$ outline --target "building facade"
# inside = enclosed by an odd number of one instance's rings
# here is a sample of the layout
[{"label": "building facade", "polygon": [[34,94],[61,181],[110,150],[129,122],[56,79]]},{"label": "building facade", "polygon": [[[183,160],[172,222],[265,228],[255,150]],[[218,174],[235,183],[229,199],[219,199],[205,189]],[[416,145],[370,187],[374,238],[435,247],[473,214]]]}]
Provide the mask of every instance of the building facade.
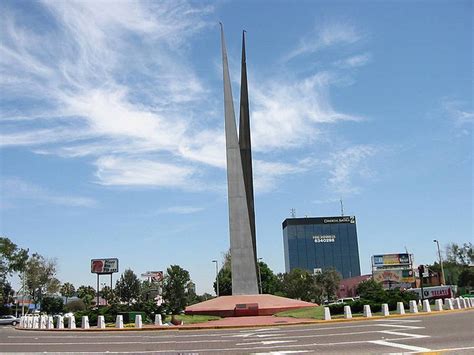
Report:
[{"label": "building facade", "polygon": [[356,220],[354,216],[340,216],[338,217],[294,218],[289,218],[284,221],[282,225],[283,229],[284,253],[285,257],[285,271],[289,272],[293,269],[298,268],[307,270],[311,273],[317,273],[330,268],[334,268],[341,274],[343,279],[358,276],[360,276],[360,266],[356,225]]}]

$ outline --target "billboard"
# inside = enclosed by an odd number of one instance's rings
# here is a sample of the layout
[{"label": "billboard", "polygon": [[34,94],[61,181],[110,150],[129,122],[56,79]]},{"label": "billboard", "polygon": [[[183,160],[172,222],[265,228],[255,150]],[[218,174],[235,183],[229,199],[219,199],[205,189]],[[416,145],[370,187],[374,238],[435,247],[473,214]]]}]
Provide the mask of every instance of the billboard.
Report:
[{"label": "billboard", "polygon": [[407,290],[408,291],[413,292],[417,294],[419,298],[429,299],[444,298],[452,298],[454,293],[451,286],[436,286],[434,287],[427,287],[423,288],[423,298],[422,295],[421,290],[420,288],[416,288]]},{"label": "billboard", "polygon": [[92,273],[101,274],[110,274],[118,272],[118,259],[116,258],[109,258],[105,259],[92,259],[91,262],[91,271]]},{"label": "billboard", "polygon": [[378,282],[386,282],[407,283],[411,283],[415,282],[415,274],[413,270],[409,269],[393,269],[389,270],[378,270],[373,272],[373,279]]},{"label": "billboard", "polygon": [[372,262],[374,267],[397,266],[407,266],[411,264],[410,255],[406,253],[402,254],[394,254],[374,255],[372,258]]},{"label": "billboard", "polygon": [[161,282],[163,279],[163,271],[147,271],[147,272],[140,275],[143,277],[147,277],[152,282]]}]

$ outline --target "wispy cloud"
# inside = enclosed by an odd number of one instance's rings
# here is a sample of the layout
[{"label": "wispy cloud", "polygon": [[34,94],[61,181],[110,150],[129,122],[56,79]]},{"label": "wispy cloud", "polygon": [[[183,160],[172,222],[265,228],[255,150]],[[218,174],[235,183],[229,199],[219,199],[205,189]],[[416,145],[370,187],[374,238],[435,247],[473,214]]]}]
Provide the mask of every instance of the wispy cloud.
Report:
[{"label": "wispy cloud", "polygon": [[459,127],[467,125],[472,125],[474,122],[474,112],[470,106],[469,108],[467,103],[459,100],[444,98],[442,101],[442,107],[450,119]]},{"label": "wispy cloud", "polygon": [[21,199],[22,200],[28,200],[34,203],[59,205],[73,207],[95,207],[98,202],[94,199],[86,197],[59,194],[50,190],[36,185],[17,178],[9,178],[3,177],[0,184],[2,205],[10,206],[14,206],[14,201]]},{"label": "wispy cloud", "polygon": [[350,194],[355,194],[360,192],[360,187],[355,184],[354,180],[357,178],[370,178],[375,174],[369,167],[367,161],[377,153],[377,148],[370,145],[356,145],[335,153],[331,154],[330,158],[322,161],[322,163],[328,167],[329,173],[328,184],[331,190],[339,194],[345,195]]},{"label": "wispy cloud", "polygon": [[159,210],[158,213],[180,214],[191,214],[199,212],[204,210],[204,208],[202,207],[188,206],[172,206],[170,207],[164,208]]},{"label": "wispy cloud", "polygon": [[372,57],[370,53],[366,53],[358,55],[357,55],[346,58],[342,60],[339,60],[334,63],[336,67],[345,68],[353,68],[363,66],[367,64],[371,61]]},{"label": "wispy cloud", "polygon": [[328,47],[343,44],[352,44],[357,42],[363,37],[352,25],[345,23],[339,23],[335,22],[316,26],[315,29],[300,39],[298,45],[283,58],[287,61],[299,56],[314,53]]},{"label": "wispy cloud", "polygon": [[280,162],[270,162],[259,160],[254,160],[254,185],[256,193],[263,193],[271,191],[276,187],[278,180],[288,175],[290,175],[304,172],[305,168],[300,166],[297,164],[292,164]]}]

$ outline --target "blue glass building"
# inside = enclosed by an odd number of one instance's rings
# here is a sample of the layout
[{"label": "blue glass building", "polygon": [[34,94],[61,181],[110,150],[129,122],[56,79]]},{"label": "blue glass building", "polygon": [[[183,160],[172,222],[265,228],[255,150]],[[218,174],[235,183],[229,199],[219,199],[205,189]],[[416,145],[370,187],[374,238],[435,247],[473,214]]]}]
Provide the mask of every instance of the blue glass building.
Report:
[{"label": "blue glass building", "polygon": [[285,261],[285,269],[287,273],[293,269],[298,268],[307,270],[311,273],[317,273],[329,268],[334,268],[345,278],[360,276],[360,266],[356,225],[356,221],[354,216],[340,216],[338,217],[296,218],[286,219],[283,223],[283,234]]}]

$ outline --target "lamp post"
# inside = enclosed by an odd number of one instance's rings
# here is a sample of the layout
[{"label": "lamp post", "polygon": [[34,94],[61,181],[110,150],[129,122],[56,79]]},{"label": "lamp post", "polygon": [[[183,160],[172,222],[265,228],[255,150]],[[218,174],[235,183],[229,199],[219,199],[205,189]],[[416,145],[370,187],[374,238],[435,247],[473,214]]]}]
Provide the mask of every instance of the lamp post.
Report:
[{"label": "lamp post", "polygon": [[262,258],[258,258],[257,261],[258,270],[259,284],[259,288],[260,294],[263,294],[262,288],[262,284],[261,275],[260,266],[259,262],[264,259]]},{"label": "lamp post", "polygon": [[437,244],[438,255],[439,257],[439,261],[441,269],[441,280],[440,280],[442,285],[445,285],[445,276],[444,271],[443,264],[440,251],[439,242],[439,241],[435,239],[436,240],[432,240]]},{"label": "lamp post", "polygon": [[218,261],[216,260],[212,260],[213,263],[215,263],[216,269],[216,296],[219,297],[219,287],[218,270]]}]

